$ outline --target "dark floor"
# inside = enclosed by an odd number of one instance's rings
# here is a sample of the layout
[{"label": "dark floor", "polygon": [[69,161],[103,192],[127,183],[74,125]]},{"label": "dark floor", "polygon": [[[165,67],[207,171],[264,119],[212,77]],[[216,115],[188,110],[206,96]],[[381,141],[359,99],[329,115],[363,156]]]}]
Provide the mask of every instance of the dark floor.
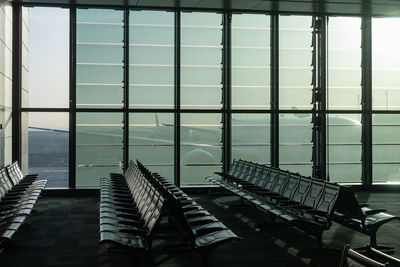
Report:
[{"label": "dark floor", "polygon": [[[13,238],[23,245],[19,248],[11,248],[4,251],[0,256],[0,266],[137,266],[201,266],[199,254],[192,252],[168,253],[162,248],[167,244],[163,241],[154,241],[154,248],[150,254],[144,257],[135,257],[126,249],[108,249],[107,245],[98,245],[98,198],[94,196],[78,197],[45,197],[39,200],[36,207],[37,211],[27,222]],[[315,245],[315,240],[302,232],[283,224],[273,223],[262,213],[251,207],[242,207],[238,198],[217,194],[211,195],[192,195],[194,199],[221,220],[243,239],[241,242],[233,242],[227,243],[217,248],[209,259],[209,266],[338,266],[338,252],[330,250],[321,251],[309,250]],[[334,224],[332,228],[324,234],[324,241],[325,245],[341,248],[348,242],[352,247],[364,246],[368,241],[368,237]],[[392,193],[376,193],[372,194],[364,193],[358,195],[361,201],[367,201],[374,207],[387,208],[390,213],[400,215],[400,194]],[[393,245],[396,250],[393,256],[400,257],[400,221],[394,221],[382,227],[378,234],[378,242]]]}]

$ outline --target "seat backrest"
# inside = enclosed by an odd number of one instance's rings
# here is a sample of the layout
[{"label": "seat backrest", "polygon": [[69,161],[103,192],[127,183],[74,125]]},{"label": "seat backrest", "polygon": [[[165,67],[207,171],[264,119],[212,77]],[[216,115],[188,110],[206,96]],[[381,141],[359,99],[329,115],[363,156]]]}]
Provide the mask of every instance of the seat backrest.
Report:
[{"label": "seat backrest", "polygon": [[233,170],[232,169],[232,173],[231,176],[235,177],[239,177],[237,176],[242,172],[245,167],[245,161],[241,160],[239,160],[238,163],[237,168]]},{"label": "seat backrest", "polygon": [[363,220],[365,217],[364,213],[361,208],[356,198],[354,193],[349,187],[341,185],[340,188],[339,195],[335,203],[334,210],[335,211],[340,213],[350,218],[355,218]]},{"label": "seat backrest", "polygon": [[149,208],[143,218],[144,218],[145,225],[150,233],[155,229],[159,222],[160,221],[164,205],[164,199],[161,195],[156,193],[156,196],[152,201],[149,207]]},{"label": "seat backrest", "polygon": [[308,177],[302,176],[301,175],[297,186],[294,193],[293,194],[291,199],[290,200],[297,203],[303,203],[307,193],[311,186],[311,183],[312,179]]},{"label": "seat backrest", "polygon": [[255,179],[254,183],[257,187],[262,188],[264,184],[268,181],[271,173],[271,171],[268,167],[264,166],[263,167],[260,173],[258,178],[256,179]]},{"label": "seat backrest", "polygon": [[251,163],[246,161],[244,166],[241,172],[237,175],[235,177],[241,180],[244,180],[250,171],[251,169]]},{"label": "seat backrest", "polygon": [[1,169],[0,180],[0,201],[3,198],[8,191],[7,186],[6,188],[6,183],[5,179],[9,180],[8,179],[8,178],[4,176],[3,175],[3,169]]},{"label": "seat backrest", "polygon": [[349,247],[347,244],[344,248],[341,258],[340,265],[338,266],[343,267],[380,267],[389,266],[386,264],[378,262],[359,253]]},{"label": "seat backrest", "polygon": [[322,180],[312,179],[311,183],[310,188],[307,193],[301,204],[305,206],[310,207],[314,209],[316,208],[319,200],[323,192],[325,183]]},{"label": "seat backrest", "polygon": [[340,189],[340,185],[332,183],[326,182],[320,198],[315,210],[317,210],[324,213],[329,216],[333,211],[336,201],[339,195]]},{"label": "seat backrest", "polygon": [[278,175],[277,179],[275,183],[271,189],[272,192],[277,194],[281,195],[285,187],[289,180],[290,174],[288,171],[280,171]]},{"label": "seat backrest", "polygon": [[22,179],[24,176],[19,165],[17,161],[13,162],[10,166],[10,167],[15,173],[19,178],[20,179]]},{"label": "seat backrest", "polygon": [[292,198],[297,186],[298,186],[300,179],[300,175],[296,174],[289,173],[289,179],[286,185],[281,193],[281,196],[287,199],[291,199]]},{"label": "seat backrest", "polygon": [[0,171],[0,176],[1,176],[3,181],[2,185],[5,191],[7,191],[7,192],[12,189],[13,185],[9,178],[7,174],[7,172],[5,168],[2,168]]},{"label": "seat backrest", "polygon": [[233,161],[231,165],[230,170],[229,169],[228,175],[232,175],[236,170],[238,168],[239,162],[240,161],[234,160]]},{"label": "seat backrest", "polygon": [[17,166],[19,170],[19,168],[16,162],[13,163],[13,164],[6,167],[7,172],[7,176],[11,183],[14,185],[18,184],[23,177],[20,177],[19,173],[16,169]]},{"label": "seat backrest", "polygon": [[252,179],[249,179],[248,183],[255,185],[257,184],[258,179],[259,179],[263,169],[263,165],[257,164],[255,164],[255,169],[253,174],[251,178]]},{"label": "seat backrest", "polygon": [[257,164],[255,163],[250,163],[250,165],[247,173],[243,179],[245,181],[248,183],[250,183],[250,182],[253,178],[255,174],[255,172],[257,168]]},{"label": "seat backrest", "polygon": [[270,168],[271,174],[270,172],[269,178],[264,184],[262,188],[268,191],[272,191],[271,190],[274,186],[278,179],[280,175],[280,174],[279,170],[274,169]]}]

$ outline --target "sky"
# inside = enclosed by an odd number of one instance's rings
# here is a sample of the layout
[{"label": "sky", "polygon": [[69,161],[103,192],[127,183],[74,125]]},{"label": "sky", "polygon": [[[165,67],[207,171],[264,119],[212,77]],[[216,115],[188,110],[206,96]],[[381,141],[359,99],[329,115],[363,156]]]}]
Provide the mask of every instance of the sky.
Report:
[{"label": "sky", "polygon": [[[29,98],[29,107],[51,107],[64,108],[68,107],[69,77],[69,10],[58,8],[42,8],[29,8],[29,89],[30,93]],[[42,115],[38,114],[31,116],[29,125],[43,127],[68,128],[68,120],[60,118],[69,117],[61,114],[51,116],[47,113]],[[44,116],[47,119],[43,120]]]}]

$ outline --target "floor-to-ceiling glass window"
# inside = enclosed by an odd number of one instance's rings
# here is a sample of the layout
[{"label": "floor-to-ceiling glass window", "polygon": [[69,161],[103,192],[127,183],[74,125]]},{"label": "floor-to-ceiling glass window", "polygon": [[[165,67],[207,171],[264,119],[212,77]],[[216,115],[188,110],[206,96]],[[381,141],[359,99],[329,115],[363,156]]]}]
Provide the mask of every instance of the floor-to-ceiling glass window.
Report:
[{"label": "floor-to-ceiling glass window", "polygon": [[76,116],[76,187],[94,187],[99,186],[99,179],[108,176],[110,172],[117,173],[122,171],[123,155],[123,115],[119,112],[78,112]]},{"label": "floor-to-ceiling glass window", "polygon": [[[37,173],[43,178],[48,180],[48,187],[69,187],[69,113],[62,109],[68,109],[69,105],[69,9],[36,7],[37,8],[23,8],[22,36],[23,40],[22,49],[22,88],[21,92],[22,114],[22,149],[23,153],[22,162],[23,167],[28,166],[28,173]],[[27,148],[28,152],[27,158],[24,152]]]},{"label": "floor-to-ceiling glass window", "polygon": [[327,65],[328,69],[327,74],[327,111],[341,111],[341,113],[328,114],[326,122],[327,124],[327,143],[328,147],[327,160],[327,175],[331,181],[340,182],[361,182],[361,70],[361,18],[343,17],[329,17],[327,31]]},{"label": "floor-to-ceiling glass window", "polygon": [[[12,143],[13,139],[12,130],[13,115],[12,110],[13,106],[12,99],[12,56],[12,48],[13,44],[12,39],[12,35],[6,33],[11,33],[13,28],[12,19],[12,14],[11,3],[2,2],[1,6],[0,15],[1,30],[0,33],[0,53],[2,60],[0,67],[0,125],[0,166],[2,167],[12,163]],[[24,20],[28,18],[23,15]]]},{"label": "floor-to-ceiling glass window", "polygon": [[[305,175],[311,175],[312,171],[312,131],[311,114],[307,113],[298,113],[299,110],[311,112],[312,106],[312,20],[312,16],[279,16],[279,108],[281,113],[279,117],[279,156],[280,168],[299,172]],[[290,111],[291,113],[282,113],[283,110]]]},{"label": "floor-to-ceiling glass window", "polygon": [[55,187],[59,188],[68,187],[69,175],[69,114],[66,112],[26,112],[25,114],[28,118],[28,123],[29,129],[28,133],[29,173],[39,174],[41,178],[48,179],[47,187]]},{"label": "floor-to-ceiling glass window", "polygon": [[[162,110],[174,108],[174,47],[175,43],[174,34],[174,13],[163,11],[130,11],[129,26],[129,104],[131,111],[129,117],[129,156],[131,160],[139,160],[152,171],[157,172],[174,181],[174,115],[171,111],[167,113]],[[134,111],[140,109],[151,109],[151,111],[143,113]]]},{"label": "floor-to-ceiling glass window", "polygon": [[99,185],[99,179],[111,172],[121,172],[123,159],[123,113],[124,79],[123,70],[124,14],[123,10],[101,9],[77,9],[76,42],[76,105],[77,109],[76,120],[76,187],[95,187]]},{"label": "floor-to-ceiling glass window", "polygon": [[[181,184],[204,184],[206,176],[221,170],[221,136],[222,132],[221,127],[222,115],[221,111],[222,103],[222,15],[214,13],[188,13],[182,12],[181,17],[181,104],[181,109],[191,109],[190,113],[182,113],[180,129],[181,135],[180,145],[181,155]],[[207,108],[211,113],[201,113]]]},{"label": "floor-to-ceiling glass window", "polygon": [[400,105],[398,100],[400,97],[400,52],[398,48],[398,44],[400,40],[397,32],[400,26],[400,18],[372,18],[372,100],[373,110],[381,112],[386,111],[393,112],[390,114],[379,114],[373,113],[372,121],[373,147],[373,183],[386,182],[400,182],[400,140],[399,136],[400,126]]},{"label": "floor-to-ceiling glass window", "polygon": [[[267,111],[270,107],[270,16],[261,14],[232,14],[232,108],[233,112],[232,117],[232,159],[244,159],[256,162],[269,164],[270,160],[270,113],[255,113],[252,111],[262,109]],[[246,113],[250,109],[253,113]],[[236,110],[246,110],[239,112]]]},{"label": "floor-to-ceiling glass window", "polygon": [[130,71],[129,84],[129,104],[131,109],[137,108],[156,109],[174,108],[174,13],[163,11],[130,11],[129,20],[129,67]]},{"label": "floor-to-ceiling glass window", "polygon": [[[97,186],[99,178],[109,173],[122,171],[125,140],[129,141],[129,159],[139,159],[151,169],[171,179],[176,175],[174,171],[175,131],[179,126],[181,139],[179,140],[181,185],[205,184],[204,177],[221,170],[222,148],[224,71],[222,14],[203,12],[181,12],[180,87],[176,87],[175,64],[175,12],[148,10],[129,10],[129,62],[124,61],[124,9],[94,9],[77,9],[76,48],[76,143],[76,179],[77,188]],[[37,172],[49,180],[49,187],[68,187],[69,121],[70,116],[69,77],[69,9],[36,7],[24,9],[22,60],[22,125],[22,147],[28,148],[30,154],[21,161],[29,167],[29,172]],[[233,14],[231,33],[231,67],[232,159],[240,158],[263,163],[270,163],[270,16],[263,14]],[[329,17],[327,26],[327,122],[327,175],[332,182],[361,182],[361,63],[361,18],[341,17]],[[312,174],[312,113],[313,29],[311,16],[279,15],[279,167],[307,175]],[[400,158],[396,156],[400,145],[397,137],[400,109],[396,101],[400,86],[398,62],[400,58],[396,45],[398,39],[393,33],[400,25],[398,18],[372,18],[372,27],[373,167],[374,182],[396,182],[400,180]],[[129,85],[124,79],[124,64],[129,66]],[[179,90],[180,102],[175,104],[176,90]],[[124,126],[129,126],[128,136],[124,136]],[[175,125],[178,111],[180,116],[180,125]],[[129,115],[129,121],[125,121],[124,112]]]}]

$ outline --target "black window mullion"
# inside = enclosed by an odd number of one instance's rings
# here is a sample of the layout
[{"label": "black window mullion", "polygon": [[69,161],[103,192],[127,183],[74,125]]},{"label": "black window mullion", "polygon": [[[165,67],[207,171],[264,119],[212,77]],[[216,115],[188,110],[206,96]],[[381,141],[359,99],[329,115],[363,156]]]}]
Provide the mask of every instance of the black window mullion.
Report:
[{"label": "black window mullion", "polygon": [[70,97],[69,106],[69,169],[69,189],[76,189],[76,139],[76,8],[70,8],[70,34],[69,38],[70,46],[70,54],[69,87],[69,99]]},{"label": "black window mullion", "polygon": [[13,138],[12,143],[12,161],[18,161],[22,168],[21,155],[21,109],[22,79],[22,22],[22,6],[17,3],[13,5],[13,31],[12,35],[13,43],[13,48],[12,71],[13,69],[12,78],[13,78],[12,83],[12,134]]},{"label": "black window mullion", "polygon": [[313,94],[312,98],[313,110],[312,118],[313,126],[313,134],[312,138],[313,146],[312,158],[313,164],[313,177],[326,180],[326,16],[315,16],[313,19],[313,40],[312,44],[313,50],[313,61],[312,59],[313,73],[312,81],[313,89]]},{"label": "black window mullion", "polygon": [[371,17],[363,17],[362,20],[362,83],[361,81],[362,89],[362,109],[363,113],[362,118],[362,176],[362,184],[367,185],[372,185],[372,111],[372,58],[371,51],[372,53],[371,22]]},{"label": "black window mullion", "polygon": [[124,72],[124,95],[123,99],[124,103],[124,120],[123,125],[124,123],[123,136],[123,159],[124,163],[123,165],[124,171],[127,169],[129,161],[129,9],[125,7],[124,12],[124,51],[123,56],[124,56],[123,60]]},{"label": "black window mullion", "polygon": [[222,101],[223,107],[223,115],[222,123],[223,121],[222,136],[222,141],[223,157],[222,161],[223,167],[223,172],[227,173],[230,167],[231,160],[232,144],[232,134],[231,132],[232,128],[231,118],[232,120],[231,105],[232,94],[231,91],[231,66],[232,68],[231,59],[231,40],[232,12],[227,12],[223,14],[223,34],[222,39],[223,51],[222,49],[223,57],[223,63],[222,61],[223,69],[223,77],[222,81],[223,97]]},{"label": "black window mullion", "polygon": [[181,67],[181,15],[180,11],[175,11],[174,40],[175,38],[174,65],[174,105],[175,109],[174,118],[174,181],[177,186],[180,186],[181,182],[180,175],[180,128],[181,116],[180,112],[181,92],[181,79],[180,75]]},{"label": "black window mullion", "polygon": [[270,74],[271,87],[270,94],[271,115],[270,122],[270,160],[271,166],[275,167],[279,167],[279,14],[274,14],[270,16],[270,23],[271,27],[270,34],[270,65],[271,63]]}]

